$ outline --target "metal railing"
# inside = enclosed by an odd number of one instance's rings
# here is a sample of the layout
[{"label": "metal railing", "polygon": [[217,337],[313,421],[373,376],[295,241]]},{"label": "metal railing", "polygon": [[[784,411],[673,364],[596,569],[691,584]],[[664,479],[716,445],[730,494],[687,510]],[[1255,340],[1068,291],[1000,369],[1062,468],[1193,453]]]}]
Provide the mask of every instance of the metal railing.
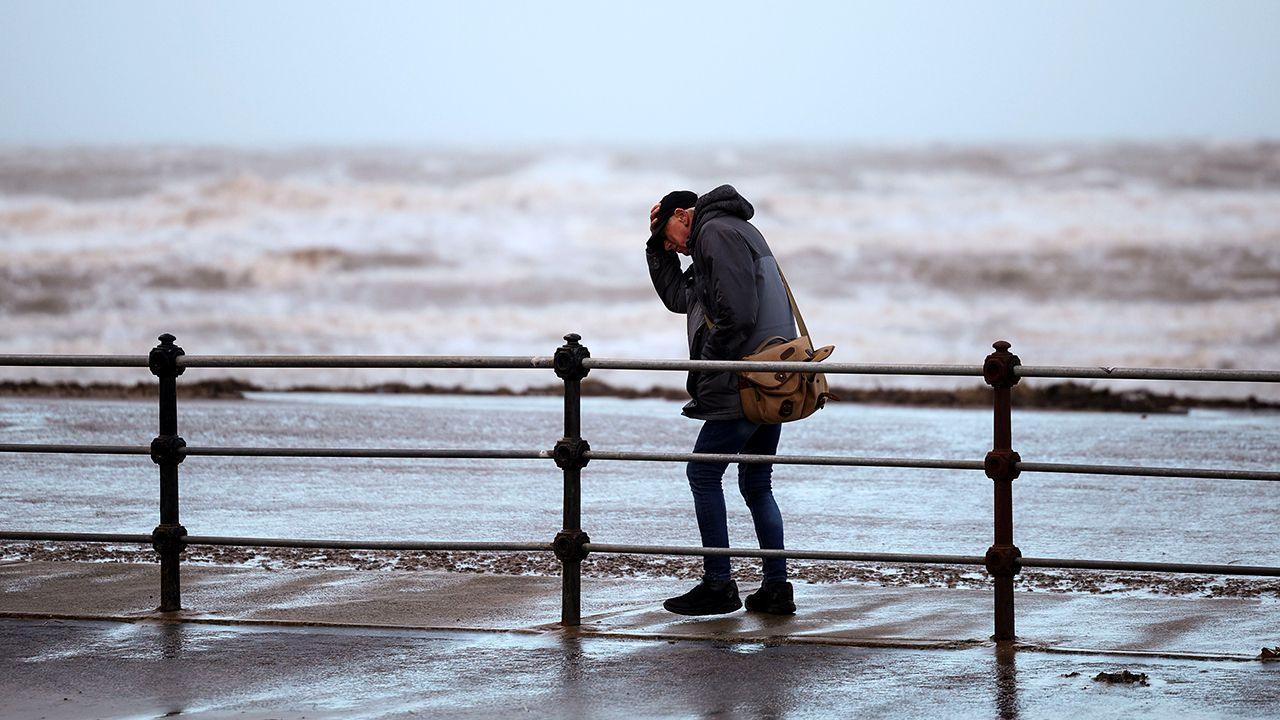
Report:
[{"label": "metal railing", "polygon": [[[1280,577],[1280,567],[1023,557],[1013,540],[1012,483],[1023,472],[1066,473],[1268,481],[1280,481],[1279,471],[1024,462],[1011,445],[1011,390],[1023,377],[1185,380],[1235,382],[1280,382],[1280,371],[1023,366],[1006,341],[998,341],[982,365],[938,365],[716,361],[592,358],[575,333],[551,356],[187,356],[167,333],[147,356],[81,355],[0,355],[0,366],[147,367],[159,380],[159,432],[149,445],[0,444],[0,452],[148,455],[160,468],[160,523],[148,534],[3,531],[0,541],[48,541],[152,544],[160,559],[161,612],[181,610],[180,561],[186,546],[233,546],[418,551],[553,552],[561,564],[562,592],[561,624],[567,627],[581,624],[581,563],[592,553],[651,554],[682,556],[721,556],[980,566],[994,579],[994,640],[1014,640],[1014,578],[1023,567],[1057,568]],[[993,543],[982,556],[615,544],[593,542],[581,527],[581,470],[591,461],[718,462],[936,469],[981,471],[993,481]],[[740,455],[592,450],[581,434],[581,382],[592,369],[758,371],[878,375],[981,377],[993,388],[993,449],[981,460],[785,455]],[[179,518],[179,464],[192,456],[471,459],[550,459],[563,471],[562,528],[550,542],[385,541],[207,536],[189,535]],[[250,447],[189,446],[178,433],[176,378],[188,368],[455,368],[552,369],[564,384],[564,436],[550,449]]]}]

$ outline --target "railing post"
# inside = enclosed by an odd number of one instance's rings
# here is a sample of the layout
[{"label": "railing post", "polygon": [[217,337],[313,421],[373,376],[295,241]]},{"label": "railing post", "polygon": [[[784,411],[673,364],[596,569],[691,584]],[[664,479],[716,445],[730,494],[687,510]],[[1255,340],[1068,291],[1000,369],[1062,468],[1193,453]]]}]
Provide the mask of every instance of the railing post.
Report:
[{"label": "railing post", "polygon": [[187,443],[177,433],[176,379],[184,370],[176,361],[185,352],[174,344],[175,336],[166,333],[159,336],[160,344],[149,352],[149,368],[159,381],[159,433],[151,444],[151,459],[159,466],[160,488],[160,522],[152,532],[152,544],[160,557],[161,571],[161,589],[160,612],[181,610],[180,569],[180,555],[184,548],[187,531],[179,522],[178,466],[183,460],[182,450]]},{"label": "railing post", "polygon": [[994,481],[994,543],[985,554],[986,568],[994,580],[994,638],[997,642],[1015,640],[1014,577],[1020,570],[1020,551],[1013,541],[1012,481],[1018,477],[1020,457],[1011,447],[1011,389],[1019,380],[1014,369],[1020,364],[1020,358],[1009,352],[1010,344],[1002,340],[992,344],[995,352],[986,357],[983,367],[984,380],[993,387],[994,425],[993,449],[987,454],[984,463],[986,475]]},{"label": "railing post", "polygon": [[588,555],[583,546],[590,538],[581,528],[581,469],[589,462],[585,455],[590,445],[581,438],[581,381],[589,372],[583,365],[583,360],[590,356],[588,349],[579,344],[580,336],[572,332],[564,337],[566,344],[558,348],[553,357],[553,365],[556,375],[564,380],[564,435],[556,444],[553,450],[554,461],[563,471],[563,527],[553,540],[553,550],[562,564],[562,596],[561,625],[567,627],[579,626],[581,621],[581,561]]}]

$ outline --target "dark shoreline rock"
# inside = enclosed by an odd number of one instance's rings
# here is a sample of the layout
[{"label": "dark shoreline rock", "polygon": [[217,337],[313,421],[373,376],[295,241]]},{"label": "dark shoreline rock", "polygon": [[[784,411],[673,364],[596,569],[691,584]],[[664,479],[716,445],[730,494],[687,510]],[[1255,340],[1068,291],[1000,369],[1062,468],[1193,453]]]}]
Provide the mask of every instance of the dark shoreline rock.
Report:
[{"label": "dark shoreline rock", "polygon": [[1097,682],[1102,682],[1110,684],[1134,684],[1144,686],[1149,685],[1149,676],[1145,673],[1133,672],[1126,669],[1118,672],[1100,672],[1092,679]]},{"label": "dark shoreline rock", "polygon": [[[1210,398],[1179,396],[1140,389],[1121,392],[1076,382],[1064,382],[1034,385],[1025,381],[1013,389],[1014,407],[1061,410],[1123,412],[1150,414],[1182,414],[1193,408],[1280,411],[1280,402],[1265,401],[1252,396],[1245,398]],[[519,390],[503,387],[488,389],[392,382],[360,386],[338,386],[302,385],[283,388],[270,388],[234,378],[180,381],[180,395],[187,399],[243,399],[248,392],[326,392],[343,393],[512,396],[560,396],[563,387],[558,383]],[[841,402],[901,406],[957,408],[990,407],[990,389],[983,384],[967,388],[946,389],[866,388],[831,388]],[[30,380],[26,381],[0,381],[0,397],[96,399],[154,399],[157,393],[155,383],[50,382]],[[616,386],[589,379],[582,383],[583,396],[684,401],[688,398],[684,390],[654,386],[647,389]]]},{"label": "dark shoreline rock", "polygon": [[[213,546],[188,546],[183,553],[184,564],[259,567],[271,570],[314,569],[372,571],[434,571],[559,577],[562,567],[553,554],[545,552],[436,551],[405,551]],[[1280,583],[1273,578],[1167,574],[1140,572],[1130,573],[1073,569],[1027,568],[1019,575],[1019,586],[1028,591],[1066,594],[1121,595],[1134,593],[1201,598],[1260,598],[1269,603],[1280,597]],[[788,563],[789,575],[808,583],[861,583],[883,587],[941,587],[989,590],[991,580],[981,567],[880,563],[852,563],[837,561],[795,560]],[[32,541],[0,545],[0,562],[96,562],[155,563],[156,556],[152,547],[93,543]],[[598,554],[582,567],[583,576],[607,578],[679,578],[697,581],[703,574],[702,561],[699,557],[610,554]],[[734,570],[740,582],[761,581],[759,564],[745,563]]]}]

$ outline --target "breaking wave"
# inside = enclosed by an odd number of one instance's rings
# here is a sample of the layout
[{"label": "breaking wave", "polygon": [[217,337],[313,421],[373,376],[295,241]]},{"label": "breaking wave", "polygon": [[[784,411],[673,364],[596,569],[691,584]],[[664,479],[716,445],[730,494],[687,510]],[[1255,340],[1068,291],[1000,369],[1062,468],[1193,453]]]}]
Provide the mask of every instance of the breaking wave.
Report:
[{"label": "breaking wave", "polygon": [[[683,323],[653,299],[642,254],[648,205],[672,186],[704,190],[730,181],[757,205],[757,221],[793,280],[811,327],[821,342],[837,344],[837,361],[975,363],[997,337],[1009,339],[1026,363],[1234,367],[1280,367],[1280,144],[1160,145],[881,149],[797,148],[669,152],[573,151],[478,153],[395,150],[303,150],[275,153],[205,149],[0,150],[0,346],[7,352],[142,353],[162,330],[174,332],[190,353],[302,353],[549,354],[565,331],[578,331],[598,356],[683,356]],[[250,375],[264,384],[398,381],[517,387],[545,380],[522,372],[304,370]],[[128,372],[5,369],[5,378],[121,380]],[[613,384],[681,386],[675,374],[608,374]]]}]

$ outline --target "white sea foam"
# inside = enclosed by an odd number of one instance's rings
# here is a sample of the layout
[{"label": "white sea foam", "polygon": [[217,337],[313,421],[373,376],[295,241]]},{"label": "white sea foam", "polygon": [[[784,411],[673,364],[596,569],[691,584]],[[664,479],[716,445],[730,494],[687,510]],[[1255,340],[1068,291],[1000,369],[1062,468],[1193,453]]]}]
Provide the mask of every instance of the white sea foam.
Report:
[{"label": "white sea foam", "polygon": [[[0,152],[0,352],[144,352],[160,331],[173,331],[190,353],[457,353],[548,354],[566,331],[579,331],[596,356],[683,356],[683,320],[665,311],[652,294],[642,252],[648,206],[668,189],[732,183],[757,206],[757,221],[794,282],[812,331],[844,361],[977,363],[993,339],[1008,338],[1027,363],[1280,368],[1280,145],[860,149],[784,149],[691,152],[559,151],[498,154],[385,150],[258,153],[212,150],[12,150]],[[518,386],[550,380],[530,372],[246,371],[255,381],[276,384],[399,380]],[[4,369],[3,377],[130,379],[137,373]],[[614,374],[611,383],[680,385],[678,374]]]}]

